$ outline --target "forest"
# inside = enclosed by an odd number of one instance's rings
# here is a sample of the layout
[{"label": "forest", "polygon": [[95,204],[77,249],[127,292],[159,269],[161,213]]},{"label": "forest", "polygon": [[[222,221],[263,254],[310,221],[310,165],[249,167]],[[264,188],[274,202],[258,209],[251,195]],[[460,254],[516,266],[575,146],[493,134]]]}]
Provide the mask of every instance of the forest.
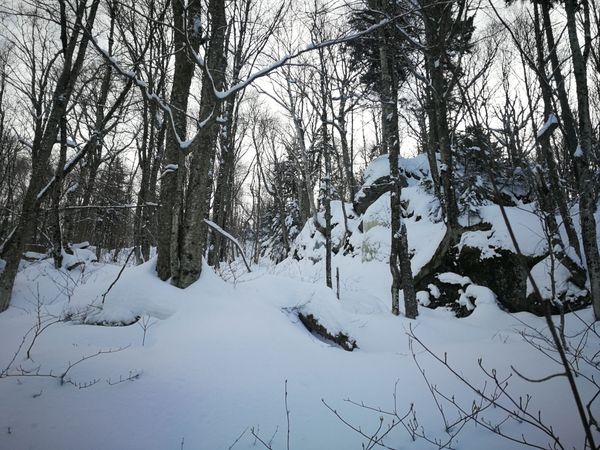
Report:
[{"label": "forest", "polygon": [[0,3],[0,399],[0,449],[251,449],[600,449],[600,3],[592,0],[17,0]]}]

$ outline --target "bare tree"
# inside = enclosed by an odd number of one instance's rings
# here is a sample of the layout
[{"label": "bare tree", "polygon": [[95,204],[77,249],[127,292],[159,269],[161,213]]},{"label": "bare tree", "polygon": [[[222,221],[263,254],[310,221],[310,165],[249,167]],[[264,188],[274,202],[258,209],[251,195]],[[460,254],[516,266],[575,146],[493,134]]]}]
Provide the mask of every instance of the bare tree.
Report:
[{"label": "bare tree", "polygon": [[[94,24],[100,0],[93,0],[88,4],[85,0],[73,6],[64,0],[58,0],[58,10],[53,11],[60,24],[61,61],[57,68],[59,72],[54,89],[50,110],[44,124],[38,122],[31,147],[32,155],[32,167],[30,181],[23,203],[20,220],[9,240],[4,246],[2,256],[6,263],[4,270],[0,275],[0,311],[4,311],[9,305],[12,289],[23,249],[34,233],[37,213],[41,196],[48,186],[47,170],[53,148],[60,130],[61,117],[66,114],[76,81],[84,63],[89,42],[89,34]],[[40,10],[34,11],[33,15],[41,14]],[[62,171],[64,167],[58,167],[57,171]]]}]

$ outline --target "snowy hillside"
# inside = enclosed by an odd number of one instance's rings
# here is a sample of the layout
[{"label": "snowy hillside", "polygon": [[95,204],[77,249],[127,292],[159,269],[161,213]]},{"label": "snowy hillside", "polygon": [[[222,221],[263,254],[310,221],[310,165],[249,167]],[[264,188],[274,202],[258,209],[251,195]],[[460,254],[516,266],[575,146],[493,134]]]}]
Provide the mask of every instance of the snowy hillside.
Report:
[{"label": "snowy hillside", "polygon": [[[0,381],[0,449],[254,449],[320,449],[376,448],[369,436],[390,448],[437,448],[443,444],[462,449],[515,449],[518,445],[485,429],[483,422],[505,435],[546,447],[551,440],[527,415],[542,410],[543,425],[550,427],[565,448],[583,448],[582,430],[566,380],[561,377],[532,384],[514,373],[540,379],[563,369],[535,347],[549,334],[544,319],[525,312],[511,314],[496,302],[497,293],[460,273],[442,272],[417,295],[423,306],[435,302],[444,286],[456,286],[453,302],[471,314],[459,319],[451,307],[421,308],[415,321],[389,314],[389,194],[383,194],[359,215],[350,203],[345,205],[350,236],[346,243],[342,202],[333,202],[333,267],[339,269],[340,299],[324,285],[323,241],[309,221],[294,243],[293,256],[273,267],[265,261],[246,274],[241,265],[223,272],[226,282],[206,266],[199,281],[183,291],[159,280],[154,273],[154,259],[138,267],[129,266],[102,300],[122,266],[94,262],[91,252],[79,249],[73,258],[86,262],[70,271],[54,269],[51,260],[22,262],[10,309],[0,316],[0,368],[6,368]],[[445,226],[436,216],[439,205],[418,179],[409,177],[403,192],[413,272],[418,273],[431,259],[444,236]],[[493,204],[482,207],[480,217],[492,227],[464,233],[458,247],[479,248],[482,259],[494,257],[497,251],[513,250]],[[507,209],[526,255],[542,255],[544,250],[537,217],[531,213],[533,205],[521,205]],[[586,346],[578,346],[581,333],[594,319],[590,307],[565,316],[569,344],[590,359],[600,344],[599,335],[588,332]],[[351,352],[307,330],[299,316],[314,318],[333,335],[342,334],[357,345]],[[483,400],[476,390],[481,390],[510,412],[519,409],[512,402],[529,402],[520,422]],[[578,384],[586,400],[595,394],[594,386],[581,377]],[[583,364],[581,370],[585,376],[597,376],[597,368]],[[546,272],[535,265],[536,278],[544,279]],[[444,361],[465,381],[452,374]],[[367,172],[367,185],[375,181]],[[473,416],[479,407],[477,426]]]}]

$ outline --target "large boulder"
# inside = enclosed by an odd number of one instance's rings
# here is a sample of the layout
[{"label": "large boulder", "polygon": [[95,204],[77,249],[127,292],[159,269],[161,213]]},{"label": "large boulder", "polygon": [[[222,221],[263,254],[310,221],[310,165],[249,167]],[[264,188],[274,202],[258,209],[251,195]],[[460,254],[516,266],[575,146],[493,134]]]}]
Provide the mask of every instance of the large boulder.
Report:
[{"label": "large boulder", "polygon": [[[390,172],[388,155],[386,154],[378,157],[369,163],[363,174],[363,185],[360,191],[356,194],[353,202],[355,211],[361,216],[382,194],[390,191],[392,187],[390,180]],[[417,184],[429,177],[429,163],[426,154],[420,154],[412,158],[399,158],[398,164],[401,187],[406,187]]]},{"label": "large boulder", "polygon": [[[519,255],[509,250],[501,248],[495,248],[493,257],[482,255],[482,249],[467,246],[463,246],[457,256],[457,266],[460,273],[468,275],[475,283],[486,286],[496,293],[500,303],[510,312],[529,312],[540,316],[545,314],[546,302],[550,302],[552,314],[560,313],[561,305],[567,310],[576,310],[586,306],[590,303],[589,294],[585,287],[585,273],[582,268],[576,265],[558,262],[557,257],[547,253],[542,255]],[[532,276],[541,294],[542,301],[535,293],[528,274]],[[559,301],[552,303],[552,298]]]},{"label": "large boulder", "polygon": [[[360,215],[364,214],[370,206],[384,194],[392,190],[392,186],[389,175],[385,175],[385,176],[378,178],[370,184],[364,184],[360,190],[355,196],[353,203],[354,210]],[[407,187],[408,183],[406,179],[407,178],[400,174],[400,183],[402,187]]]},{"label": "large boulder", "polygon": [[[538,254],[520,255],[508,249],[494,246],[480,247],[454,244],[458,239],[445,246],[441,245],[432,261],[416,278],[416,289],[423,292],[427,297],[429,307],[446,306],[453,310],[458,317],[469,315],[472,309],[464,293],[470,284],[487,287],[496,294],[497,300],[509,312],[529,312],[540,316],[545,313],[546,302],[554,298],[560,301],[550,303],[552,314],[559,313],[562,306],[566,310],[578,310],[590,304],[589,294],[585,287],[585,274],[581,268],[575,265],[569,264],[563,258],[564,264],[548,254]],[[544,300],[539,300],[528,278],[530,271]]]},{"label": "large boulder", "polygon": [[470,277],[475,283],[488,287],[496,294],[499,301],[505,308],[512,312],[525,311],[540,313],[539,306],[529,302],[526,297],[527,277],[528,271],[536,261],[531,257],[522,257],[506,249],[495,249],[496,256],[483,258],[481,249],[464,246],[457,255],[456,265],[458,271]]}]

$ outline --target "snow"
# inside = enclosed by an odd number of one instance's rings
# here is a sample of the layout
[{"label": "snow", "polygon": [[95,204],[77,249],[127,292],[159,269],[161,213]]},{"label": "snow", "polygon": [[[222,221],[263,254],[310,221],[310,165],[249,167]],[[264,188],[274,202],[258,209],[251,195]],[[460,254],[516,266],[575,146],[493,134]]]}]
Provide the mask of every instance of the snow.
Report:
[{"label": "snow", "polygon": [[537,137],[538,139],[545,135],[548,131],[548,130],[557,125],[558,125],[558,120],[555,114],[554,113],[550,113],[546,121],[542,127],[537,133]]},{"label": "snow", "polygon": [[55,181],[56,177],[54,175],[42,190],[38,193],[36,198],[39,200],[41,200],[46,194]]},{"label": "snow", "polygon": [[[480,249],[484,258],[491,258],[497,255],[496,249],[515,251],[510,235],[497,205],[492,204],[482,206],[479,212],[483,222],[490,224],[492,228],[488,231],[471,231],[463,233],[459,247],[465,246]],[[517,238],[517,242],[523,254],[529,256],[543,255],[547,250],[547,243],[542,222],[536,211],[536,205],[532,203],[522,205],[518,207],[505,207],[508,218]]]},{"label": "snow", "polygon": [[201,36],[203,29],[201,20],[200,16],[196,15],[193,18],[193,33],[198,36]]},{"label": "snow", "polygon": [[[297,252],[300,256],[308,258],[314,261],[324,260],[325,256],[325,239],[320,233],[316,232],[316,228],[313,220],[311,219],[304,226],[296,239],[291,253]],[[331,203],[331,218],[332,228],[331,233],[332,243],[332,247],[339,248],[343,245],[346,232],[344,218],[344,214],[341,201],[334,199]],[[345,203],[345,208],[347,216],[348,230],[354,234],[360,222],[357,218],[356,214],[351,203]],[[321,225],[325,225],[324,211],[320,211],[317,215],[317,219]]]},{"label": "snow", "polygon": [[465,307],[468,311],[473,311],[475,308],[468,295],[461,289],[457,292],[459,293],[459,297],[457,301],[458,304]]},{"label": "snow", "polygon": [[385,176],[389,176],[389,164],[388,160],[387,155],[381,155],[370,162],[366,168],[363,175],[365,185],[369,185],[374,183],[378,179]]},{"label": "snow", "polygon": [[204,222],[208,224],[209,226],[217,231],[233,242],[241,251],[242,247],[236,238],[235,238],[229,233],[224,230],[219,226],[215,223],[207,219],[204,219]]},{"label": "snow", "polygon": [[41,259],[47,256],[48,255],[32,251],[27,251],[23,253],[23,256],[27,259]]},{"label": "snow", "polygon": [[430,293],[426,291],[420,291],[416,292],[416,297],[419,304],[423,306],[427,306],[431,303],[430,298]]},{"label": "snow", "polygon": [[[407,178],[409,186],[413,185],[421,178],[429,175],[429,163],[426,154],[420,154],[412,158],[399,158],[399,167],[401,171]],[[364,181],[364,185],[370,185],[374,183],[379,179],[390,175],[388,154],[377,157],[367,165],[363,174]]]},{"label": "snow", "polygon": [[[432,197],[428,196],[419,188],[403,188],[402,195],[403,200],[413,199],[409,206],[409,211],[413,216],[404,220],[407,230],[409,249],[413,254],[411,265],[413,274],[417,273],[431,258],[445,235],[446,228],[444,224],[420,219],[430,212]],[[363,216],[363,229],[364,233],[362,243],[357,242],[361,236],[354,236],[353,243],[361,248],[363,262],[372,260],[385,261],[389,258],[391,239],[389,228],[390,218],[390,194],[386,193],[370,206]]]},{"label": "snow", "polygon": [[437,274],[437,278],[443,283],[450,284],[457,284],[463,286],[472,283],[469,277],[464,276],[451,272],[445,272],[438,275]]},{"label": "snow", "polygon": [[79,148],[79,144],[73,139],[71,138],[67,138],[66,140],[66,144],[67,146],[75,148]]},{"label": "snow", "polygon": [[432,284],[428,284],[427,288],[432,296],[437,299],[440,298],[441,294],[440,290],[439,289],[436,285]]},{"label": "snow", "polygon": [[[146,449],[185,448],[227,449],[250,426],[268,440],[274,433],[273,448],[285,448],[284,384],[287,379],[291,448],[359,449],[361,440],[322,405],[321,398],[354,423],[368,429],[377,426],[379,415],[343,402],[348,398],[371,405],[391,407],[396,380],[401,380],[397,394],[399,410],[414,403],[420,422],[433,436],[444,437],[443,427],[428,390],[411,358],[407,335],[408,327],[434,351],[442,353],[468,377],[481,379],[477,358],[505,374],[511,364],[530,375],[555,371],[557,366],[523,341],[519,333],[527,325],[543,329],[543,320],[524,314],[514,317],[497,308],[492,292],[471,283],[463,293],[475,307],[474,314],[463,320],[448,315],[446,311],[422,308],[415,322],[388,313],[389,274],[384,264],[344,265],[340,257],[335,259],[342,273],[341,302],[320,282],[301,280],[290,265],[243,275],[234,286],[223,282],[206,266],[200,281],[183,291],[173,287],[154,276],[153,262],[127,269],[101,308],[106,320],[144,315],[152,324],[145,332],[140,324],[123,327],[106,327],[60,322],[46,329],[32,350],[33,361],[26,361],[21,353],[16,360],[19,366],[61,373],[69,362],[106,349],[121,349],[90,359],[74,367],[67,377],[76,384],[99,380],[98,384],[82,389],[47,378],[25,377],[0,379],[0,421],[9,432],[1,437],[4,448],[69,449],[142,448]],[[18,275],[13,306],[0,316],[0,362],[7,363],[26,330],[35,322],[36,296],[32,286],[38,285],[43,311],[52,314],[85,307],[113,280],[120,266],[91,263],[70,278],[53,269],[49,261],[28,264]],[[533,406],[543,408],[546,419],[556,427],[565,444],[580,443],[581,431],[564,380],[534,385],[515,379],[510,385],[517,393],[531,393]],[[307,333],[294,314],[298,309],[315,315],[325,326],[348,333],[360,346],[351,353]],[[432,381],[469,405],[473,395],[420,352],[418,358]],[[459,437],[461,449],[505,449],[508,444],[477,427],[467,427]],[[392,431],[388,444],[405,448],[425,448],[422,441],[413,444],[405,431]],[[239,450],[257,448],[248,430],[236,445]],[[508,423],[505,430],[537,437],[523,425]],[[303,275],[309,276],[309,263],[296,262]],[[109,385],[126,378],[133,373],[133,380]],[[579,322],[568,316],[570,327]]]},{"label": "snow", "polygon": [[[569,270],[561,263],[554,258],[548,256],[534,266],[531,270],[531,275],[539,289],[542,298],[552,300],[558,299],[567,293],[572,294],[580,294],[580,289],[570,282],[571,275]],[[527,283],[527,295],[533,294],[534,290],[530,280],[528,278]]]},{"label": "snow", "polygon": [[[102,303],[103,296],[123,266],[95,261],[94,249],[85,243],[73,246],[75,255],[65,255],[65,265],[83,262],[71,270],[53,268],[53,260],[24,261],[16,281],[11,307],[0,315],[0,369],[16,376],[0,377],[0,448],[14,449],[228,449],[241,436],[233,448],[243,450],[260,448],[250,429],[279,449],[286,448],[287,424],[284,393],[287,386],[291,449],[359,449],[364,441],[322,404],[322,399],[353,425],[374,432],[382,414],[347,403],[345,399],[384,409],[393,408],[395,384],[399,412],[404,412],[413,404],[420,424],[432,439],[447,439],[443,422],[412,353],[431,383],[469,409],[478,396],[408,338],[410,332],[476,386],[483,386],[486,379],[477,361],[503,378],[515,368],[530,377],[542,377],[562,369],[523,338],[523,333],[548,335],[545,320],[527,313],[510,314],[499,307],[494,292],[455,272],[438,273],[439,281],[456,285],[459,291],[454,300],[473,312],[461,320],[445,307],[425,308],[442,294],[434,283],[417,292],[419,315],[415,321],[391,315],[389,255],[390,231],[390,194],[384,194],[359,217],[350,204],[332,200],[332,243],[339,251],[332,256],[334,290],[325,287],[324,239],[310,219],[294,241],[291,256],[276,266],[262,260],[248,274],[238,260],[218,274],[206,265],[199,280],[184,291],[156,278],[154,258],[141,266],[128,266]],[[429,172],[423,155],[400,162],[409,185],[401,191],[413,274],[431,259],[447,230],[438,218],[439,204],[419,180]],[[507,388],[517,398],[531,395],[530,411],[542,411],[543,420],[557,432],[565,448],[581,448],[583,434],[565,378],[532,384],[513,374]],[[479,213],[490,230],[465,232],[460,245],[478,246],[486,258],[512,246],[497,205],[485,205]],[[535,204],[506,208],[521,248],[527,255],[542,255],[547,248]],[[512,448],[510,443],[469,422],[452,445],[465,450]],[[298,319],[298,312],[316,317],[332,334],[345,333],[359,346],[351,353],[307,331]],[[577,339],[594,317],[590,308],[565,316],[567,339]],[[547,439],[526,424],[507,420],[501,430],[547,447]],[[438,448],[412,438],[401,428],[395,428],[384,442],[392,448]],[[535,265],[531,273],[544,289],[548,288],[549,258]],[[74,361],[102,352],[70,368],[62,386],[57,378],[19,375],[20,368],[32,374],[62,374]],[[369,167],[364,178],[374,181],[385,169],[386,158],[377,158]],[[39,320],[53,322],[37,339],[28,360],[25,354]],[[560,264],[553,268],[559,289],[574,289]],[[583,375],[576,380],[587,402],[595,392]],[[497,408],[489,408],[484,417],[496,424],[505,419]],[[600,344],[599,337],[589,334],[584,351],[594,353]],[[444,413],[453,420],[453,408],[444,402]],[[347,230],[352,249],[343,254]],[[580,367],[588,378],[596,373],[589,367]],[[336,295],[335,272],[339,272],[339,300]],[[25,344],[10,364],[22,340]],[[322,210],[316,216],[324,224]]]}]

